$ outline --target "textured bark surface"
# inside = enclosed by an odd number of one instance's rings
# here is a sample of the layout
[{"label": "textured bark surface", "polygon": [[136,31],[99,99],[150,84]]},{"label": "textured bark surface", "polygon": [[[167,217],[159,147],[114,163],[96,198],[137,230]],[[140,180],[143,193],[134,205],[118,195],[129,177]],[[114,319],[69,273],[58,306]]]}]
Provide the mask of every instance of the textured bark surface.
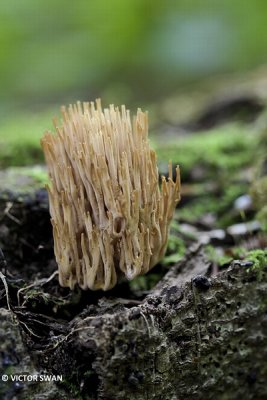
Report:
[{"label": "textured bark surface", "polygon": [[[45,189],[33,190],[26,190],[17,183],[18,191],[0,191],[0,246],[4,251],[7,262],[12,268],[17,267],[26,270],[25,266],[38,262],[38,269],[40,270],[48,264],[48,260],[54,259],[53,250],[52,230],[48,207],[48,197]],[[0,178],[0,184],[2,183]]]},{"label": "textured bark surface", "polygon": [[[18,389],[9,382],[1,382],[1,399],[75,399],[136,400],[237,399],[242,396],[244,400],[267,398],[267,268],[255,269],[246,263],[234,262],[229,269],[209,278],[210,264],[201,246],[196,245],[179,264],[172,267],[152,291],[142,299],[125,298],[125,293],[116,296],[108,292],[94,295],[92,303],[82,307],[79,298],[68,318],[57,318],[47,311],[51,299],[46,292],[41,292],[48,305],[46,309],[38,296],[38,305],[26,301],[17,303],[16,281],[7,278],[9,295],[1,283],[1,326],[0,331],[1,353],[1,374],[43,372],[62,374],[64,382],[60,385],[39,383],[32,385],[26,384]],[[25,221],[20,225],[12,217],[9,223],[9,240],[2,240],[3,251],[8,255],[8,269],[12,266],[11,242],[23,244],[21,226],[32,253],[28,257],[35,255],[35,247],[40,241],[46,246],[46,236],[37,239],[33,232],[27,233],[27,212],[23,207]],[[12,216],[21,221],[22,208],[14,201]],[[25,254],[15,251],[13,255],[14,263],[18,272],[19,260],[25,260]],[[8,215],[2,211],[2,231]],[[6,310],[7,297],[10,301],[11,311]],[[58,293],[58,302],[64,299],[63,292]],[[35,200],[30,200],[29,207],[36,206]],[[36,225],[42,223],[36,219]],[[55,397],[54,387],[58,392]],[[46,205],[43,212],[47,213]]]},{"label": "textured bark surface", "polygon": [[[33,361],[31,360],[30,353],[28,349],[23,342],[20,328],[21,326],[15,315],[4,308],[0,308],[0,336],[1,350],[0,387],[0,396],[1,400],[21,399],[44,400],[56,399],[61,400],[67,399],[67,393],[63,389],[59,391],[57,386],[53,381],[49,382],[19,381],[12,381],[11,376],[18,376],[22,375],[33,376],[42,373],[42,370],[35,367]],[[7,382],[3,382],[3,378],[6,374],[9,378]]]},{"label": "textured bark surface", "polygon": [[[255,273],[238,266],[211,280],[211,287],[203,292],[196,287],[190,278],[204,270],[206,265],[201,250],[193,258],[185,261],[189,280],[180,286],[179,270],[182,264],[173,269],[167,284],[160,284],[156,292],[148,297],[140,306],[115,311],[111,308],[94,316],[86,312],[71,323],[72,331],[68,339],[59,345],[56,353],[45,351],[40,353],[41,359],[44,353],[50,357],[49,364],[56,364],[60,354],[68,354],[68,362],[75,366],[76,379],[81,383],[88,398],[119,399],[233,399],[241,396],[245,399],[267,399],[267,324],[266,309],[267,304],[266,281],[258,282]],[[103,302],[102,310],[109,305]]]}]

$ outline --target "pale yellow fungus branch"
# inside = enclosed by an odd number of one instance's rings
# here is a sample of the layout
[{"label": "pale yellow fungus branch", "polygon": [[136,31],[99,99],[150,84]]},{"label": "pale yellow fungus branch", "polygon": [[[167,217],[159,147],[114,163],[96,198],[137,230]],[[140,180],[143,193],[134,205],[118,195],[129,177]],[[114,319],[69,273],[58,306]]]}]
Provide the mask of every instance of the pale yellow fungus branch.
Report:
[{"label": "pale yellow fungus branch", "polygon": [[180,198],[180,170],[176,166],[176,177],[173,181],[171,162],[169,165],[169,178],[162,177],[161,191],[158,183],[159,179],[155,152],[150,148],[148,140],[148,125],[147,114],[138,109],[137,114],[131,123],[129,111],[123,106],[119,109],[112,105],[107,109],[102,110],[100,100],[95,103],[78,103],[62,109],[62,126],[58,127],[55,119],[56,135],[47,131],[41,141],[48,166],[51,184],[48,188],[51,218],[53,228],[55,256],[59,267],[59,280],[61,285],[73,288],[76,283],[83,288],[110,290],[116,284],[117,276],[122,273],[129,279],[148,271],[162,258],[166,249],[170,222],[176,205]]}]

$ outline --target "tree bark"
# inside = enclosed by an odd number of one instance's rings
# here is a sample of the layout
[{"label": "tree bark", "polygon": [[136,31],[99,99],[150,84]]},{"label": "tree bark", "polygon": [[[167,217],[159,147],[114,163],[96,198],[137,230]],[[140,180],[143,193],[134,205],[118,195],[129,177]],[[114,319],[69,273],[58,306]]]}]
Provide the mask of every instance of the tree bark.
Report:
[{"label": "tree bark", "polygon": [[[196,245],[190,249],[183,260],[171,268],[156,286],[142,301],[115,295],[109,292],[97,294],[92,303],[81,309],[78,303],[72,305],[74,311],[69,319],[57,319],[39,309],[18,303],[18,284],[3,275],[0,289],[0,310],[1,374],[28,374],[44,372],[63,376],[63,383],[24,382],[19,388],[11,382],[1,382],[0,393],[3,399],[69,399],[136,400],[237,399],[241,397],[245,400],[267,398],[267,268],[256,269],[248,263],[233,262],[230,268],[210,277],[210,264],[201,245]],[[2,241],[9,255],[8,265],[13,261],[7,241]],[[17,224],[19,230],[21,225],[11,218],[10,224]],[[60,291],[57,300],[63,300],[64,296]],[[12,216],[20,220],[19,211]],[[18,205],[14,206],[14,211],[20,209]],[[82,296],[91,296],[88,291]],[[27,217],[22,224],[27,225]],[[4,215],[3,221],[10,216]],[[7,301],[11,309],[7,310]]]},{"label": "tree bark", "polygon": [[[209,265],[200,247],[195,253],[191,251],[185,260],[174,267],[170,271],[150,295],[138,306],[130,307],[131,303],[125,305],[118,299],[103,298],[96,310],[85,310],[71,321],[64,325],[66,331],[58,330],[56,321],[46,321],[47,330],[40,339],[40,324],[45,322],[43,317],[28,312],[21,317],[19,310],[12,311],[19,322],[23,340],[28,346],[27,352],[35,362],[37,370],[45,370],[55,374],[62,374],[65,382],[62,389],[76,388],[84,399],[215,399],[234,399],[241,396],[245,399],[267,399],[267,393],[267,322],[266,269],[259,279],[258,272],[239,265],[233,265],[229,270],[207,280],[203,276]],[[54,328],[54,337],[50,334]],[[71,398],[76,398],[74,391]]]}]

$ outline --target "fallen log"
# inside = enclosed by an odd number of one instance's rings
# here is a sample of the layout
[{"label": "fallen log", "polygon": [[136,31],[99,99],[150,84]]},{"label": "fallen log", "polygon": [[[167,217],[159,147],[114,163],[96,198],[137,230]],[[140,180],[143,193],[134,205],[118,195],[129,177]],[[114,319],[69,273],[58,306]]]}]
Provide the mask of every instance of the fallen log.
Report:
[{"label": "fallen log", "polygon": [[[39,201],[35,194],[27,203],[13,199],[12,210],[2,206],[1,230],[8,225],[9,233],[1,237],[4,254],[8,254],[7,260],[2,260],[2,272],[0,284],[0,333],[1,351],[0,356],[1,376],[8,376],[8,381],[0,380],[0,394],[2,399],[98,399],[102,400],[189,399],[238,399],[241,395],[244,400],[267,398],[267,266],[244,261],[235,261],[227,268],[213,277],[210,262],[202,245],[196,244],[190,248],[182,261],[171,267],[154,288],[140,297],[135,298],[123,284],[114,291],[69,293],[68,289],[60,289],[54,276],[45,287],[43,277],[53,270],[50,257],[43,257],[43,264],[35,261],[39,266],[39,281],[35,281],[23,263],[36,255],[36,247],[41,239],[47,250],[51,251],[50,236],[38,237],[32,232],[44,232],[37,225],[43,222],[41,217],[34,226],[32,218],[32,206],[37,210],[41,203],[45,224],[49,221],[47,203]],[[26,375],[44,375],[62,376],[62,381],[46,383],[36,380],[12,381],[11,376]],[[28,253],[17,251],[24,242],[13,248],[23,232],[31,232],[26,241],[30,244]],[[68,314],[56,311],[69,295]],[[33,231],[24,229],[31,226]],[[32,288],[36,292],[31,295]]]}]

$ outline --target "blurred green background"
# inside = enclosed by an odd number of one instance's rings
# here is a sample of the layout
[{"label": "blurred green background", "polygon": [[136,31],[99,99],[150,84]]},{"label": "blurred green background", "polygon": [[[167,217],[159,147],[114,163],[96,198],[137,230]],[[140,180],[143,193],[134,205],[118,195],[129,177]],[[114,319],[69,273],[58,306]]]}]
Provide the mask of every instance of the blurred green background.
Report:
[{"label": "blurred green background", "polygon": [[60,105],[78,100],[92,100],[100,96],[106,106],[110,102],[117,104],[125,103],[129,107],[141,106],[150,109],[153,116],[153,106],[163,99],[190,88],[207,78],[216,78],[224,74],[240,73],[264,64],[267,60],[267,2],[263,0],[246,1],[242,0],[168,0],[100,0],[96,1],[78,0],[71,2],[64,0],[8,0],[0,3],[0,88],[0,153],[9,163],[16,163],[9,153],[18,152],[18,163],[27,163],[27,157],[22,161],[23,151],[11,146],[19,140],[35,151],[39,138],[45,129],[50,127],[50,121]]}]

